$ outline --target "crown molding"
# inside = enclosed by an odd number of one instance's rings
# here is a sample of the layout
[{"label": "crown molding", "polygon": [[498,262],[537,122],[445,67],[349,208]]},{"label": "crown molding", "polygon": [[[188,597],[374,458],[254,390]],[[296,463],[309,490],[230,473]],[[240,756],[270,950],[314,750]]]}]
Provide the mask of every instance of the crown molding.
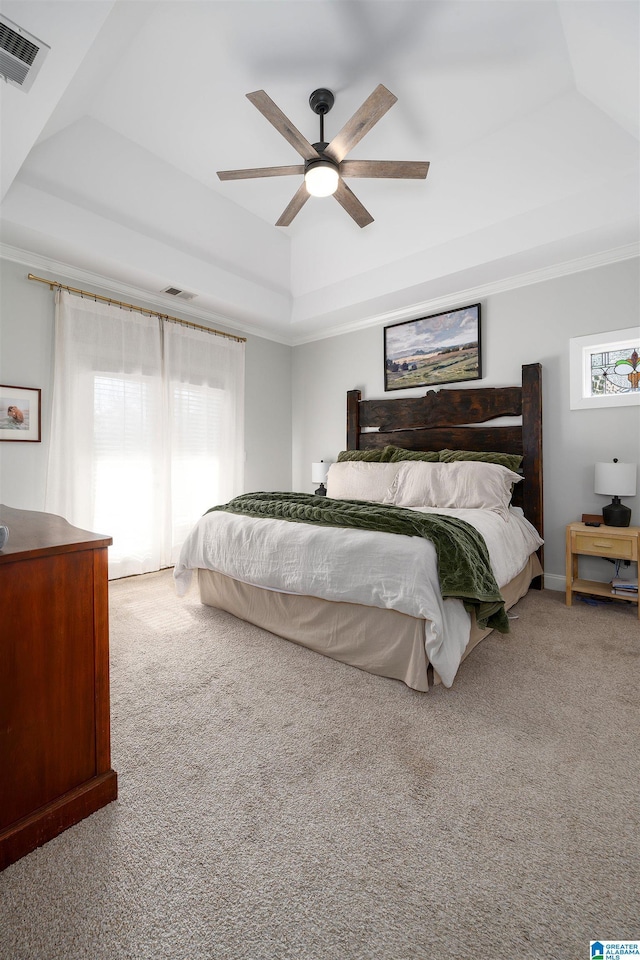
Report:
[{"label": "crown molding", "polygon": [[297,336],[293,330],[289,336],[273,331],[267,331],[249,323],[239,322],[209,309],[149,292],[133,285],[9,245],[0,243],[0,257],[49,274],[61,274],[67,279],[139,300],[158,308],[158,312],[167,312],[169,305],[174,313],[222,328],[227,332],[254,336],[293,347],[354,332],[372,327],[390,324],[459,306],[461,301],[477,301],[492,295],[582,272],[640,256],[640,242],[625,245],[509,277],[504,279],[457,290],[453,293],[435,298],[421,300],[399,309],[372,314],[361,320],[336,325]]},{"label": "crown molding", "polygon": [[289,338],[272,331],[266,332],[254,325],[233,320],[224,315],[201,306],[196,306],[187,301],[152,293],[141,288],[107,276],[94,273],[48,257],[6,244],[0,243],[0,258],[17,263],[29,268],[30,272],[37,270],[53,276],[51,281],[59,281],[55,274],[61,274],[67,280],[72,280],[83,286],[96,287],[107,295],[121,295],[131,300],[141,300],[144,306],[148,305],[162,313],[170,312],[205,324],[209,324],[230,334],[249,335],[291,346]]},{"label": "crown molding", "polygon": [[291,345],[296,346],[353,332],[375,326],[386,325],[411,319],[434,312],[441,312],[449,308],[458,308],[461,301],[475,302],[489,296],[608,265],[640,256],[640,242],[635,242],[611,249],[498,280],[458,290],[454,293],[420,301],[399,309],[372,315],[364,319],[331,327],[292,339]]}]

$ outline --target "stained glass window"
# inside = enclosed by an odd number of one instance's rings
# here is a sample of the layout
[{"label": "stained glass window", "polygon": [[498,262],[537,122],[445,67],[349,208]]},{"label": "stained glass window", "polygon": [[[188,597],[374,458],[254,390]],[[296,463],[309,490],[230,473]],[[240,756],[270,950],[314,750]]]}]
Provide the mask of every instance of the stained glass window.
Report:
[{"label": "stained glass window", "polygon": [[601,407],[628,406],[640,406],[640,326],[637,326],[574,338],[570,339],[570,409],[591,409]]},{"label": "stained glass window", "polygon": [[640,344],[632,348],[617,349],[615,344],[611,344],[611,348],[604,348],[590,354],[590,396],[600,396],[610,394],[622,394],[638,391],[640,380],[640,359],[639,352]]}]

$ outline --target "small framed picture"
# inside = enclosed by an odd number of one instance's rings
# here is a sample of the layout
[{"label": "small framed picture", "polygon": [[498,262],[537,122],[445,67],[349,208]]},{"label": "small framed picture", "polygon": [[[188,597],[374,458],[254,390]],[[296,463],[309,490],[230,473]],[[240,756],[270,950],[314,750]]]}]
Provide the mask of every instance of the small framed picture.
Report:
[{"label": "small framed picture", "polygon": [[432,386],[469,380],[481,379],[481,344],[480,303],[449,311],[384,327],[385,391],[424,386]]},{"label": "small framed picture", "polygon": [[0,441],[20,441],[41,442],[41,389],[6,385],[0,385]]}]

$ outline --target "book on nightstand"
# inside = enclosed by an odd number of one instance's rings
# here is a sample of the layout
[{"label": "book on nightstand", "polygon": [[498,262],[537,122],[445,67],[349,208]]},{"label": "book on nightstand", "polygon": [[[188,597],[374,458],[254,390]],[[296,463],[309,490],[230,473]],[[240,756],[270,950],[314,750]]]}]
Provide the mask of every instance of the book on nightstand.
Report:
[{"label": "book on nightstand", "polygon": [[631,598],[638,598],[638,578],[625,580],[617,577],[612,579],[611,584],[613,594],[621,596],[627,596]]}]

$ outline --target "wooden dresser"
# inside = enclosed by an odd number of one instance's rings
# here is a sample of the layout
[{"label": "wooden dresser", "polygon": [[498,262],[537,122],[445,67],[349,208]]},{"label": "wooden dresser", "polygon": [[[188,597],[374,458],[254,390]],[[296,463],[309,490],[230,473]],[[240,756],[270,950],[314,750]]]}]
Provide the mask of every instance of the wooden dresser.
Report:
[{"label": "wooden dresser", "polygon": [[59,516],[0,506],[0,523],[9,527],[9,541],[0,552],[0,870],[116,798],[117,776],[110,763],[109,653],[107,551],[112,539],[73,527]]}]

